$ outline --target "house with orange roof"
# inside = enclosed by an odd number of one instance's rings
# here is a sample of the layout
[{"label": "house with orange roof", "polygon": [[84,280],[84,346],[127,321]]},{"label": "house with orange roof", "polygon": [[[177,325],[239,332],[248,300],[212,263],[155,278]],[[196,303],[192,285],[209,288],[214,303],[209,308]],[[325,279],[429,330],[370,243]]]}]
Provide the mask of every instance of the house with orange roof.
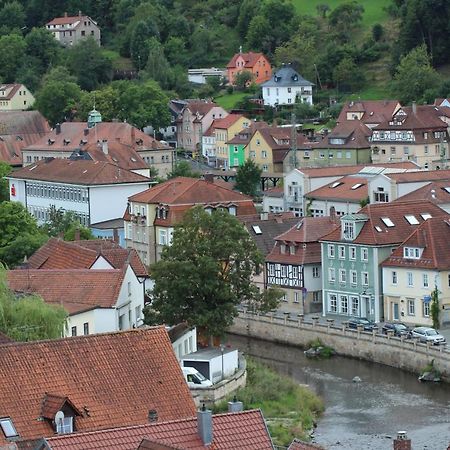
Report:
[{"label": "house with orange roof", "polygon": [[368,196],[368,178],[356,175],[343,177],[331,183],[305,194],[304,198],[306,204],[307,214],[315,217],[326,216],[330,214],[333,209],[339,217],[346,214],[356,213],[361,209],[361,205],[367,202]]},{"label": "house with orange roof", "polygon": [[282,289],[284,293],[279,309],[286,312],[294,312],[302,314],[322,312],[321,246],[319,240],[339,226],[339,220],[333,210],[331,215],[326,217],[303,217],[292,227],[287,231],[275,237],[275,243],[270,253],[265,258],[265,285]]},{"label": "house with orange roof", "polygon": [[[159,450],[204,450],[208,449],[223,450],[239,449],[244,450],[273,450],[274,447],[264,418],[260,410],[236,411],[212,415],[211,410],[197,410],[197,415],[190,418],[163,422],[154,420],[153,423],[132,427],[124,427],[87,433],[79,433],[48,438],[42,441],[36,450],[77,450],[81,447],[85,450],[100,450],[114,448],[119,441],[122,450],[142,450],[146,449]],[[243,405],[239,402],[230,402],[233,408],[236,404]]]},{"label": "house with orange roof", "polygon": [[35,99],[32,93],[28,89],[25,85],[18,83],[13,84],[0,84],[0,111],[22,110],[26,110],[30,108],[34,103]]},{"label": "house with orange roof", "polygon": [[159,260],[164,246],[170,245],[175,225],[181,221],[185,213],[195,205],[202,205],[207,212],[211,213],[218,208],[227,210],[231,214],[237,216],[253,214],[257,211],[251,198],[238,192],[231,190],[220,183],[215,183],[212,178],[204,179],[198,179],[182,177],[177,177],[155,186],[143,192],[129,197],[128,207],[124,216],[125,226],[125,240],[127,247],[136,248],[146,266]]},{"label": "house with orange roof", "polygon": [[149,178],[121,168],[108,162],[48,158],[19,169],[8,176],[10,200],[22,203],[41,225],[48,220],[52,207],[74,212],[83,225],[88,226],[92,223],[118,218],[122,216],[129,196],[147,189],[152,183]]},{"label": "house with orange roof", "polygon": [[414,104],[410,107],[403,107],[397,110],[392,116],[375,127],[371,138],[372,156],[372,161],[379,163],[391,161],[413,160],[423,169],[443,169],[449,165],[449,157],[448,108],[431,105],[418,105]]},{"label": "house with orange roof", "polygon": [[225,118],[229,113],[213,102],[205,100],[188,100],[182,109],[176,121],[177,127],[177,146],[193,154],[201,151],[202,137],[204,132],[208,130],[214,120]]},{"label": "house with orange roof", "polygon": [[117,331],[130,329],[142,325],[144,302],[144,289],[137,276],[128,263],[123,269],[39,269],[11,270],[7,272],[7,281],[9,288],[17,294],[24,295],[38,295],[48,304],[62,306],[68,313],[67,325],[65,337]]},{"label": "house with orange roof", "polygon": [[0,424],[0,446],[19,445],[23,448],[35,448],[41,440],[61,435],[79,435],[83,433],[116,428],[141,426],[156,418],[160,422],[179,420],[195,417],[196,411],[195,405],[164,326],[126,331],[33,342],[0,344],[0,359],[4,362],[0,366],[0,382],[1,386],[0,407],[2,418]]},{"label": "house with orange roof", "polygon": [[345,103],[338,117],[337,122],[339,124],[349,121],[359,121],[366,125],[368,128],[372,129],[378,125],[390,119],[401,107],[400,103],[396,100],[360,100],[356,101],[349,101]]},{"label": "house with orange roof", "polygon": [[323,315],[337,315],[343,317],[364,317],[378,322],[388,318],[388,312],[383,309],[383,273],[380,264],[387,258],[423,223],[432,218],[449,221],[450,216],[439,207],[430,202],[422,201],[420,202],[405,202],[368,204],[357,213],[340,216],[340,227],[321,238],[323,294]]},{"label": "house with orange roof", "polygon": [[[430,218],[420,224],[392,253],[382,264],[382,273],[384,308],[386,320],[399,320],[412,325],[433,326],[430,310],[431,302],[431,294],[434,289],[438,289],[439,308],[440,312],[439,319],[441,325],[448,324],[450,320],[450,218],[448,217]],[[414,216],[410,215],[412,221]]]},{"label": "house with orange roof", "polygon": [[46,23],[45,27],[55,38],[62,46],[72,46],[76,44],[81,40],[89,37],[93,38],[98,45],[100,45],[101,39],[101,32],[96,21],[94,21],[91,17],[84,15],[79,11],[77,16],[70,16],[65,12],[63,17],[57,17]]},{"label": "house with orange roof", "polygon": [[370,203],[385,203],[394,201],[399,198],[411,193],[425,186],[431,182],[446,182],[450,181],[450,169],[445,170],[415,170],[400,172],[392,172],[386,171],[377,175],[369,180],[369,197]]},{"label": "house with orange roof", "polygon": [[271,66],[269,60],[261,53],[251,52],[243,53],[242,49],[234,55],[227,65],[227,76],[229,84],[235,85],[235,80],[236,74],[244,70],[249,71],[253,76],[254,83],[260,84],[270,79],[272,74]]}]

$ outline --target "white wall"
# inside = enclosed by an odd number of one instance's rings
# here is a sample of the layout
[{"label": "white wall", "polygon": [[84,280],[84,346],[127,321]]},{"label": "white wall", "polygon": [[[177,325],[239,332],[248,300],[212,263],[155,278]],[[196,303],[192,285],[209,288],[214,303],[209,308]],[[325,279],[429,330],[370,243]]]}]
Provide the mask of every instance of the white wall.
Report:
[{"label": "white wall", "polygon": [[114,268],[104,257],[100,255],[94,263],[90,268],[91,269],[114,269]]},{"label": "white wall", "polygon": [[188,331],[184,334],[178,339],[171,344],[173,348],[176,356],[179,362],[186,355],[197,351],[197,335],[196,328],[192,328],[194,329]]},{"label": "white wall", "polygon": [[294,104],[296,100],[298,94],[298,98],[303,102],[311,105],[313,104],[312,95],[312,87],[291,86],[290,88],[291,92],[288,92],[289,87],[263,87],[263,99],[265,105],[274,106],[277,104],[279,105]]},{"label": "white wall", "polygon": [[361,208],[360,203],[351,203],[346,201],[328,200],[313,200],[310,207],[310,210],[321,210],[324,214],[314,214],[314,211],[313,212],[313,216],[326,216],[330,215],[330,211],[331,207],[334,207],[337,215],[350,214],[357,213]]},{"label": "white wall", "polygon": [[275,213],[284,211],[284,201],[283,197],[278,197],[264,196],[263,199],[263,211],[266,212]]},{"label": "white wall", "polygon": [[123,216],[128,202],[128,197],[145,190],[149,188],[149,184],[144,182],[145,183],[134,183],[119,185],[91,186],[89,190],[90,208],[90,222],[95,223],[117,218]]}]

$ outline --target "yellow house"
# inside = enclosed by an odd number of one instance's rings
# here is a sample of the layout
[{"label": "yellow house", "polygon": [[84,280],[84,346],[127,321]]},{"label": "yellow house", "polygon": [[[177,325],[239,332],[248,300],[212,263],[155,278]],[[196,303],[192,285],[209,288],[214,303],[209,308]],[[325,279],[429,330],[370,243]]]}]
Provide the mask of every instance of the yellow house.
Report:
[{"label": "yellow house", "polygon": [[0,111],[25,110],[32,106],[35,100],[34,96],[31,93],[23,84],[2,84],[0,87]]},{"label": "yellow house", "polygon": [[278,173],[283,173],[283,161],[290,148],[290,128],[268,127],[256,130],[245,149],[245,159],[250,159],[261,168],[263,172]]},{"label": "yellow house", "polygon": [[[212,126],[214,127],[216,161],[217,167],[223,167],[227,169],[234,164],[232,155],[229,155],[228,146],[227,142],[236,136],[241,130],[250,126],[251,120],[240,114],[230,114],[226,117],[221,119],[215,120]],[[239,166],[239,163],[235,164]]]}]

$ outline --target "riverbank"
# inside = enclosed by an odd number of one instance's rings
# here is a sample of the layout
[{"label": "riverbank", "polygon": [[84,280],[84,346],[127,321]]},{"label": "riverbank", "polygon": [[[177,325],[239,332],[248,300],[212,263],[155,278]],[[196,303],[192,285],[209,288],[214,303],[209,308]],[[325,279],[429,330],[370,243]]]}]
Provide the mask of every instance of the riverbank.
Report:
[{"label": "riverbank", "polygon": [[[263,364],[257,362],[253,359],[247,358],[247,385],[236,392],[236,398],[244,404],[244,409],[260,408],[267,422],[274,444],[282,446],[288,446],[294,438],[308,439],[310,431],[324,410],[324,406],[322,400],[308,388],[300,385],[287,376],[281,375]],[[218,403],[213,412],[223,412],[227,410],[227,401]]]}]

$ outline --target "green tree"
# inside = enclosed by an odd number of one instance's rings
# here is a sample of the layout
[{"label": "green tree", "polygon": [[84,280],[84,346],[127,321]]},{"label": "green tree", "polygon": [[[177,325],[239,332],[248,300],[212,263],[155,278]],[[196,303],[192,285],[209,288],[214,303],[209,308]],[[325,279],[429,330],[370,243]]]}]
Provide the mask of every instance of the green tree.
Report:
[{"label": "green tree", "polygon": [[433,328],[438,329],[440,328],[440,314],[439,295],[439,291],[436,286],[431,295],[430,316],[431,314]]},{"label": "green tree", "polygon": [[32,56],[40,61],[42,73],[46,71],[49,66],[57,64],[60,58],[61,52],[61,48],[57,41],[51,33],[51,32],[43,28],[33,28],[25,37],[27,55]]},{"label": "green tree", "polygon": [[260,9],[261,5],[261,0],[243,0],[239,10],[239,15],[237,25],[237,30],[241,38],[245,37],[251,21],[255,15],[257,15]]},{"label": "green tree", "polygon": [[339,91],[349,92],[354,91],[359,89],[363,86],[364,82],[364,76],[362,71],[350,57],[346,57],[341,60],[333,70],[333,79]]},{"label": "green tree", "polygon": [[374,41],[376,42],[380,41],[383,36],[384,33],[384,29],[382,25],[378,23],[376,23],[372,28],[372,36]]},{"label": "green tree", "polygon": [[93,38],[90,37],[82,40],[71,48],[68,51],[66,64],[71,73],[76,76],[78,84],[82,89],[90,91],[97,88],[101,84],[111,81],[112,77],[112,65],[111,60],[104,56],[102,51]]},{"label": "green tree", "polygon": [[166,57],[170,64],[175,65],[179,64],[182,65],[186,65],[188,58],[188,54],[186,48],[186,43],[184,39],[180,37],[172,36],[164,43],[164,53]]},{"label": "green tree", "polygon": [[236,182],[235,189],[247,195],[255,197],[260,188],[261,177],[262,171],[251,159],[247,159],[243,165],[238,168],[236,175]]},{"label": "green tree", "polygon": [[56,339],[62,337],[67,325],[67,313],[62,307],[50,305],[44,302],[40,297],[33,295],[28,295],[17,297],[8,287],[6,279],[6,271],[4,267],[0,267],[0,330],[11,338],[16,341],[28,341],[50,339]]},{"label": "green tree", "polygon": [[12,34],[8,35],[0,36],[1,61],[0,66],[0,77],[4,82],[11,83],[15,82],[18,71],[22,62],[25,57],[26,44],[24,38],[17,34]]},{"label": "green tree", "polygon": [[80,232],[80,238],[84,240],[91,239],[95,239],[90,229],[82,225],[81,224],[76,214],[72,211],[67,211],[62,208],[57,208],[53,205],[50,206],[49,217],[48,221],[44,224],[43,228],[48,235],[54,237],[62,235],[66,241],[73,241],[77,232]]},{"label": "green tree", "polygon": [[399,65],[397,66],[393,81],[391,85],[391,89],[392,95],[402,103],[409,103],[415,100],[419,101],[423,99],[425,92],[429,89],[437,89],[441,82],[438,73],[432,68],[429,56],[425,44],[414,49],[402,58]]},{"label": "green tree", "polygon": [[[81,89],[73,80],[66,70],[59,68],[55,68],[50,72],[49,76],[44,79],[43,85],[36,95],[35,108],[41,112],[48,120],[53,125],[69,120],[73,116],[76,105],[81,97]],[[66,74],[66,80],[63,79]]]},{"label": "green tree", "polygon": [[324,19],[326,18],[326,15],[330,8],[328,4],[318,4],[316,7],[316,9],[319,15]]},{"label": "green tree", "polygon": [[13,1],[4,4],[0,11],[0,27],[4,27],[13,30],[21,30],[25,25],[25,12],[22,5],[17,1]]},{"label": "green tree", "polygon": [[108,122],[118,118],[120,113],[121,107],[119,100],[120,90],[116,89],[114,83],[112,83],[99,90],[88,92],[82,92],[81,98],[77,106],[77,118],[81,121],[87,121],[88,115],[95,105],[96,109],[101,112],[102,118],[103,121]]},{"label": "green tree", "polygon": [[8,201],[9,199],[9,185],[8,181],[3,177],[5,177],[11,173],[12,169],[12,167],[7,163],[3,161],[0,161],[0,203],[4,201]]},{"label": "green tree", "polygon": [[0,203],[0,230],[3,230],[0,234],[0,262],[7,263],[10,267],[22,262],[25,256],[30,256],[36,249],[40,247],[45,240],[37,225],[36,221],[28,212],[21,203],[17,202],[4,201]]},{"label": "green tree", "polygon": [[170,179],[178,177],[183,177],[198,178],[202,175],[199,172],[193,171],[191,165],[186,161],[178,161],[173,170],[167,176],[168,179]]},{"label": "green tree", "polygon": [[182,223],[175,228],[172,244],[164,248],[161,260],[152,266],[152,274],[155,284],[152,294],[152,304],[144,310],[145,323],[160,323],[175,324],[186,321],[189,325],[201,327],[210,336],[221,336],[232,323],[239,304],[250,304],[254,309],[269,310],[277,306],[280,292],[272,290],[262,293],[251,280],[252,275],[263,262],[263,258],[249,234],[237,218],[221,210],[208,214],[201,206],[197,206],[186,213]]},{"label": "green tree", "polygon": [[342,42],[346,42],[350,41],[352,35],[352,31],[359,25],[362,20],[364,11],[364,7],[356,1],[350,1],[352,2],[341,3],[329,14],[328,19],[329,24],[335,34]]},{"label": "green tree", "polygon": [[247,70],[243,70],[236,73],[234,79],[234,83],[237,89],[243,90],[249,86],[253,80],[253,75],[251,71]]},{"label": "green tree", "polygon": [[163,88],[167,86],[169,68],[170,68],[169,64],[164,54],[164,49],[161,43],[160,43],[156,38],[152,37],[147,40],[148,54],[145,69],[146,72],[151,78],[160,83]]},{"label": "green tree", "polygon": [[138,22],[133,31],[130,43],[130,52],[134,65],[139,71],[145,67],[147,62],[149,52],[149,48],[148,39],[152,36],[147,24],[143,21]]}]

